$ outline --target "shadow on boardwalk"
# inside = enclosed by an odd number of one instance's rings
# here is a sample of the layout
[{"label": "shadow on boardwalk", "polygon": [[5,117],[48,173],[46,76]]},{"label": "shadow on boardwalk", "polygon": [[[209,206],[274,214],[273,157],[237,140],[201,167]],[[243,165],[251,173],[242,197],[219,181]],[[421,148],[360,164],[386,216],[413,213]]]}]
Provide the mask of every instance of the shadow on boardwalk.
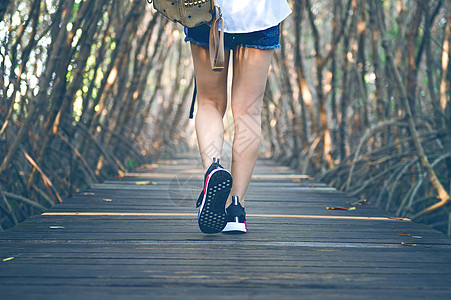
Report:
[{"label": "shadow on boardwalk", "polygon": [[[369,205],[355,205],[356,200],[332,188],[266,160],[259,160],[246,200],[249,231],[246,235],[204,235],[198,230],[194,203],[202,183],[202,175],[195,159],[180,158],[169,161],[164,161],[116,180],[97,185],[90,190],[74,197],[45,213],[0,234],[0,299],[140,299],[169,298],[198,299],[255,299],[354,298],[358,299],[397,298],[451,299],[451,240],[442,234],[410,221],[388,218],[387,213]],[[329,210],[325,208],[339,206],[356,210]]]}]

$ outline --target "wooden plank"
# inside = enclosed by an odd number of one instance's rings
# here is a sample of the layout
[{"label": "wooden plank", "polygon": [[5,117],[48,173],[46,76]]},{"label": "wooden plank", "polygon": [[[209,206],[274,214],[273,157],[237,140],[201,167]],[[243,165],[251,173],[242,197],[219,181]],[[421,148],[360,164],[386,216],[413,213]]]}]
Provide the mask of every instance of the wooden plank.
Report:
[{"label": "wooden plank", "polygon": [[[157,217],[194,217],[198,214],[182,213],[143,213],[111,212],[46,212],[41,214],[44,216],[114,216],[134,216]],[[366,220],[389,221],[411,221],[407,218],[403,218],[377,217],[370,217],[348,216],[336,216],[314,215],[304,215],[282,214],[249,214],[248,217],[251,218],[274,218],[281,219],[290,218],[327,219],[336,219],[359,220]]]},{"label": "wooden plank", "polygon": [[[97,294],[97,299],[102,295],[109,295],[111,299],[142,299],[146,297],[157,299],[211,299],[209,295],[216,295],[215,299],[243,299],[243,288],[231,286],[223,287],[203,285],[200,289],[199,285],[192,286],[186,285],[166,285],[161,287],[154,285],[131,286],[126,289],[120,286],[94,286],[86,285],[82,291],[75,286],[61,285],[53,294],[53,299],[60,299],[68,294],[75,294],[81,298],[85,299]],[[281,287],[268,286],[264,288],[255,288],[251,296],[257,299],[294,299],[293,295],[299,298],[316,299],[332,299],[336,298],[349,299],[376,299],[384,297],[387,298],[418,298],[421,293],[429,295],[429,299],[445,299],[449,291],[444,291],[431,289],[418,293],[418,289],[410,290],[412,289],[397,290],[389,288],[387,290],[359,288],[357,285],[350,293],[347,287],[332,287],[328,285],[317,284],[307,285],[296,287],[293,286]],[[43,298],[48,296],[48,291],[44,288],[37,291],[35,285],[30,287],[14,284],[11,290],[15,290],[32,293],[38,298]],[[17,299],[22,294],[12,292],[8,295],[8,299]],[[132,295],[143,295],[137,297]]]}]

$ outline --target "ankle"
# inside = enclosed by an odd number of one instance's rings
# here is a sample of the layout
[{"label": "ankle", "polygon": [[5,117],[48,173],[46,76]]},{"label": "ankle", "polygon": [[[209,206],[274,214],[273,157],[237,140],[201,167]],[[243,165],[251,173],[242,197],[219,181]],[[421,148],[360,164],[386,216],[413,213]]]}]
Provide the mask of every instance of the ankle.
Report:
[{"label": "ankle", "polygon": [[225,206],[226,208],[233,204],[236,204],[233,202],[237,201],[239,205],[240,204],[244,209],[244,203],[243,199],[238,196],[234,195],[230,195],[229,198],[228,198]]}]

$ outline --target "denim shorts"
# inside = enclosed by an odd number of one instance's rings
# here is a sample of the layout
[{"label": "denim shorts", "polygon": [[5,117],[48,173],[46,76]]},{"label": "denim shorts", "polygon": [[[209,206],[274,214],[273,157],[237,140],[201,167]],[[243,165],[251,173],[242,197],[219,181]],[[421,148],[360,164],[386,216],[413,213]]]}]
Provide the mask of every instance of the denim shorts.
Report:
[{"label": "denim shorts", "polygon": [[[239,46],[261,49],[274,49],[282,47],[279,43],[280,28],[280,24],[264,30],[247,33],[224,33],[224,49],[232,50]],[[194,43],[201,46],[208,47],[209,41],[210,26],[204,24],[196,27],[190,28],[185,27],[185,41]]]}]

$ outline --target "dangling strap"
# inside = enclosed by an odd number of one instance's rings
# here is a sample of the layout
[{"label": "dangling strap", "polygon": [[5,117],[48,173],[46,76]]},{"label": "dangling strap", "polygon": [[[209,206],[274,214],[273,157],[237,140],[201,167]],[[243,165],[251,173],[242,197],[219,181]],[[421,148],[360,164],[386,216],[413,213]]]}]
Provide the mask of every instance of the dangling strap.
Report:
[{"label": "dangling strap", "polygon": [[220,8],[215,1],[213,1],[214,7],[214,15],[213,20],[211,26],[209,40],[209,48],[211,67],[213,71],[222,71],[224,68],[225,55],[224,54],[224,21],[222,15],[221,9]]},{"label": "dangling strap", "polygon": [[192,119],[193,119],[194,108],[195,106],[195,102],[197,94],[197,88],[196,79],[194,76],[194,89],[192,99],[190,111],[189,118]]}]

